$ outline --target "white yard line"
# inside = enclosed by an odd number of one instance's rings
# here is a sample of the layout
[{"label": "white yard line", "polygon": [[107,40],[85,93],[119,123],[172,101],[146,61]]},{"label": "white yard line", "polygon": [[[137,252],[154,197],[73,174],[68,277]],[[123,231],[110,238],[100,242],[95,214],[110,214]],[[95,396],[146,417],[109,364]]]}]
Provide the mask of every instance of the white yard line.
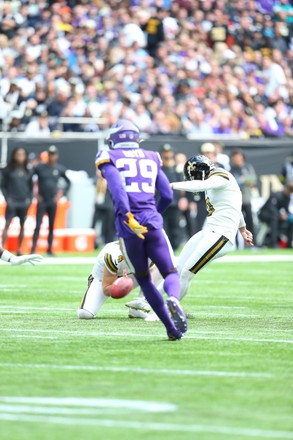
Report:
[{"label": "white yard line", "polygon": [[[70,371],[83,371],[96,372],[101,371],[112,372],[131,373],[148,374],[155,375],[153,374],[178,376],[221,377],[228,378],[226,377],[245,378],[254,378],[258,379],[265,378],[265,379],[274,377],[274,375],[270,373],[259,372],[223,371],[195,370],[188,370],[182,369],[178,370],[172,369],[161,369],[137,367],[117,367],[89,365],[82,366],[78,365],[65,365],[43,364],[10,363],[0,363],[0,367],[7,368],[28,368],[61,370]],[[2,401],[3,397],[0,397],[0,401]]]},{"label": "white yard line", "polygon": [[[50,311],[56,311],[54,312],[63,311],[70,311],[75,314],[77,309],[70,309],[62,308],[64,309],[52,308],[31,308],[31,310],[26,310],[25,306],[16,311],[12,305],[9,309],[0,309],[0,314],[10,313],[15,314],[28,314],[32,313],[37,310]],[[216,313],[212,311],[207,312],[203,311],[193,312],[192,313],[193,316],[215,317],[213,316],[227,317],[227,313],[221,312],[223,313]],[[229,317],[232,318],[259,318],[262,316],[258,314],[233,313],[232,315],[230,312]],[[105,318],[105,313],[116,314],[120,315],[123,310],[127,314],[128,309],[110,309],[106,307],[101,312],[99,316],[101,315]],[[229,308],[230,310],[247,308],[248,307],[220,306],[202,306],[202,308]]]},{"label": "white yard line", "polygon": [[[257,284],[262,287],[263,285],[263,280],[253,281],[241,280],[237,279],[239,280],[233,280],[233,284],[236,284],[242,286],[256,286]],[[213,285],[216,283],[212,280],[204,279],[202,279],[199,281],[195,278],[193,278],[192,283],[193,284],[199,283],[202,284],[208,284]],[[280,280],[279,282],[278,280],[278,286],[283,287],[292,286],[293,282],[289,282]],[[217,280],[216,284],[219,285],[229,285],[231,284],[231,280]],[[269,276],[271,271],[267,270],[269,271],[265,274],[265,276]],[[237,294],[235,294],[236,298]]]},{"label": "white yard line", "polygon": [[260,343],[264,342],[269,343],[293,344],[293,340],[275,339],[256,338],[252,338],[232,337],[223,337],[219,336],[215,337],[211,336],[201,336],[199,335],[194,337],[187,334],[185,337],[187,339],[204,339],[213,340],[215,339],[220,341],[221,340],[233,341],[254,342]]},{"label": "white yard line", "polygon": [[65,308],[47,307],[39,306],[41,307],[29,306],[16,306],[12,305],[6,306],[0,305],[0,312],[2,309],[17,310],[31,310],[42,311],[40,310],[49,311],[74,311],[77,309],[71,308]]},{"label": "white yard line", "polygon": [[[19,332],[23,333],[27,332],[32,333],[39,333],[62,334],[66,334],[74,336],[90,336],[94,337],[103,336],[113,336],[135,338],[160,338],[163,336],[160,334],[152,334],[142,333],[144,334],[125,332],[90,332],[70,330],[51,330],[33,329],[11,328],[0,328],[0,331],[13,332]],[[219,334],[216,336],[209,336],[193,335],[190,331],[183,339],[195,339],[216,340],[220,341],[224,340],[231,341],[255,342],[259,343],[263,342],[270,343],[293,344],[293,340],[279,339],[255,338],[233,337],[224,337]]]},{"label": "white yard line", "polygon": [[28,415],[4,413],[0,415],[0,420],[8,421],[53,424],[78,425],[89,426],[97,426],[107,428],[122,428],[164,432],[183,432],[206,433],[220,434],[236,436],[276,439],[293,439],[293,433],[288,431],[267,430],[261,429],[229,427],[230,426],[218,426],[198,425],[194,424],[190,425],[186,424],[157,423],[134,421],[123,421],[108,419],[80,418],[76,418],[52,416],[46,416]]},{"label": "white yard line", "polygon": [[276,255],[256,255],[258,254],[250,255],[227,255],[221,258],[215,260],[215,262],[220,263],[230,263],[251,262],[293,262],[293,252],[292,254],[280,255],[282,254]]},{"label": "white yard line", "polygon": [[231,295],[212,295],[206,294],[208,295],[202,295],[192,294],[193,298],[213,299],[213,300],[217,299],[221,299],[244,300],[257,300],[266,302],[269,301],[275,301],[277,302],[281,300],[281,301],[285,301],[292,302],[293,300],[293,299],[287,297],[292,296],[289,291],[288,294],[283,293],[283,295],[289,295],[284,297],[280,297],[280,295],[278,292],[278,296],[274,298],[269,298],[265,296],[267,295],[260,296],[238,295],[239,294]]},{"label": "white yard line", "polygon": [[91,398],[69,397],[30,397],[0,396],[0,402],[10,403],[40,405],[69,406],[87,408],[124,408],[124,409],[155,413],[160,412],[172,412],[177,410],[177,406],[173,404],[162,402],[155,402],[140,400],[121,399],[103,398]]},{"label": "white yard line", "polygon": [[[103,409],[97,408],[93,409],[89,408],[76,408],[54,407],[23,405],[9,405],[0,403],[0,413],[14,413],[36,414],[69,415],[74,416],[72,415],[81,416],[85,415],[89,416],[94,415],[108,414],[115,415],[117,410],[116,408],[111,409],[101,408]],[[129,414],[129,410],[119,406],[119,413],[125,413]]]},{"label": "white yard line", "polygon": [[54,336],[38,335],[26,335],[18,334],[13,336],[15,337],[14,338],[32,339],[40,339],[57,340],[61,342],[62,342],[58,336]]}]

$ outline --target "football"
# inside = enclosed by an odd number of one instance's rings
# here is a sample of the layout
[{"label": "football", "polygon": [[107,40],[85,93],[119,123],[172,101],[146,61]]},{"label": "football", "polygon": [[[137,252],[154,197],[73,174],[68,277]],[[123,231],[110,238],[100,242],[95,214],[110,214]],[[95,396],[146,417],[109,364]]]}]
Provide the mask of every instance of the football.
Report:
[{"label": "football", "polygon": [[113,283],[111,287],[110,292],[111,297],[117,299],[125,297],[126,295],[130,293],[133,288],[133,281],[130,277],[126,276],[122,276],[124,277],[117,278],[117,280]]}]

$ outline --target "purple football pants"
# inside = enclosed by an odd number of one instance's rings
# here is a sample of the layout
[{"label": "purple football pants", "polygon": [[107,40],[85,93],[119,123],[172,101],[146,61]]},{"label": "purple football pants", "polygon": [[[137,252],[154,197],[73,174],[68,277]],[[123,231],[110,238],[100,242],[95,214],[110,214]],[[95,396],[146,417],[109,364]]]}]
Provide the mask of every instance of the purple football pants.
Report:
[{"label": "purple football pants", "polygon": [[162,296],[151,280],[149,269],[149,259],[156,265],[164,279],[164,289],[168,296],[173,296],[180,300],[180,281],[177,271],[174,267],[166,238],[162,229],[151,229],[145,235],[145,241],[136,236],[129,238],[121,239],[121,247],[126,261],[129,266],[134,268],[135,276],[147,300],[155,312],[164,324],[168,332],[177,330],[170,318]]}]

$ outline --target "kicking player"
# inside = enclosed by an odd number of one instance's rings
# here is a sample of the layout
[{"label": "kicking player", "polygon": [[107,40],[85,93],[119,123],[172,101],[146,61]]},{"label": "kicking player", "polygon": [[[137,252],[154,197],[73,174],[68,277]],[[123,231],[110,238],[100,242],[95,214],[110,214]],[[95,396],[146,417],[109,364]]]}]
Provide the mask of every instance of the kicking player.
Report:
[{"label": "kicking player", "polygon": [[[163,229],[163,222],[161,214],[172,202],[173,194],[167,178],[161,169],[161,161],[158,153],[139,149],[140,137],[139,129],[130,121],[122,119],[114,124],[110,130],[108,141],[111,151],[100,151],[96,158],[96,165],[106,180],[112,197],[115,211],[115,221],[117,233],[123,254],[128,266],[135,275],[137,281],[152,308],[164,324],[170,340],[180,339],[187,328],[187,321],[179,302],[180,294],[180,285],[178,273],[173,264]],[[168,310],[162,296],[151,280],[148,259],[154,262],[164,279],[164,289],[168,296],[167,302]],[[161,195],[156,203],[155,194],[156,189]],[[169,317],[168,308],[171,315]]]},{"label": "kicking player", "polygon": [[[111,287],[118,277],[124,276],[125,274],[133,280],[133,289],[135,289],[138,285],[133,274],[127,265],[120,249],[119,242],[115,241],[108,244],[102,249],[97,258],[96,262],[88,279],[88,287],[84,295],[79,308],[77,314],[80,319],[91,319],[95,317],[105,301],[109,298]],[[135,300],[125,304],[129,309],[129,318],[142,318],[148,320],[155,320],[155,316],[151,311],[151,307],[141,293]],[[161,279],[160,275],[153,265],[151,271],[155,283]]]},{"label": "kicking player", "polygon": [[176,190],[194,192],[192,193],[205,192],[208,215],[206,223],[203,229],[189,239],[183,248],[179,257],[177,267],[180,274],[181,286],[181,300],[187,293],[193,276],[215,259],[220,257],[233,250],[236,236],[238,229],[247,245],[253,245],[253,236],[251,232],[247,230],[241,209],[242,205],[242,196],[238,185],[232,174],[224,169],[218,168],[206,157],[201,155],[197,155],[190,158],[184,165],[184,173],[186,181],[171,183],[171,187]]},{"label": "kicking player", "polygon": [[11,253],[0,246],[0,259],[13,265],[20,265],[28,262],[29,263],[33,265],[39,262],[44,258],[40,255],[36,254],[31,254],[19,256],[16,256]]}]

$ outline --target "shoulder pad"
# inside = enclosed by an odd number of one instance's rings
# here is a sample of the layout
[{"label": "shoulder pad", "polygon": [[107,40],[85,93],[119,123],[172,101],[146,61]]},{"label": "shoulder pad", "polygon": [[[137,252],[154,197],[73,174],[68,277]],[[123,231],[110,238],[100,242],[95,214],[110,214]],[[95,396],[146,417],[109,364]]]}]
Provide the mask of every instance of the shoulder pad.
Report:
[{"label": "shoulder pad", "polygon": [[102,150],[97,154],[95,163],[97,168],[104,163],[110,163],[111,161],[111,159],[108,151],[106,150]]},{"label": "shoulder pad", "polygon": [[219,176],[225,178],[226,180],[230,180],[229,175],[229,173],[225,170],[221,168],[216,168],[216,169],[210,172],[209,177],[215,176]]}]

